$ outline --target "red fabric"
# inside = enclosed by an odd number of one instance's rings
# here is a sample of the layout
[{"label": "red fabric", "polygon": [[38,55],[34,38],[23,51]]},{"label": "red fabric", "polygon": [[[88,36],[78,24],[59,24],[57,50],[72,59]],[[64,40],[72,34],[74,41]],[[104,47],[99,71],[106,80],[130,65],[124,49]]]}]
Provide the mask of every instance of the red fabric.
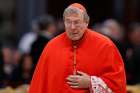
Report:
[{"label": "red fabric", "polygon": [[[97,76],[104,80],[107,85],[111,88],[114,93],[126,93],[126,84],[124,68],[122,59],[113,43],[107,38],[95,32],[88,29],[87,29],[82,40],[81,40],[77,46],[76,55],[76,59],[77,63],[76,68],[78,70],[86,73],[92,76]],[[63,33],[49,42],[47,46],[45,48],[41,56],[34,74],[31,84],[30,88],[29,93],[89,93],[89,89],[74,89],[69,86],[66,82],[66,78],[69,75],[73,74],[73,49],[71,41],[67,38],[66,33]]]},{"label": "red fabric", "polygon": [[78,3],[74,3],[69,6],[75,7],[83,11],[86,11],[85,7]]}]

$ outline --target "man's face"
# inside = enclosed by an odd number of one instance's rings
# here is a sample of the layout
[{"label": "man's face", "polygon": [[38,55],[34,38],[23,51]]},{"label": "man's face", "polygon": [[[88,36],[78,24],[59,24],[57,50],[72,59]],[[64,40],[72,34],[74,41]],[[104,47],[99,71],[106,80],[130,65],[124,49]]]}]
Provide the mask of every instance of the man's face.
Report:
[{"label": "man's face", "polygon": [[65,16],[64,21],[66,31],[68,38],[72,40],[72,41],[76,41],[82,38],[83,34],[84,34],[85,30],[87,27],[87,23],[83,20],[83,16],[79,14],[70,14],[69,16]]}]

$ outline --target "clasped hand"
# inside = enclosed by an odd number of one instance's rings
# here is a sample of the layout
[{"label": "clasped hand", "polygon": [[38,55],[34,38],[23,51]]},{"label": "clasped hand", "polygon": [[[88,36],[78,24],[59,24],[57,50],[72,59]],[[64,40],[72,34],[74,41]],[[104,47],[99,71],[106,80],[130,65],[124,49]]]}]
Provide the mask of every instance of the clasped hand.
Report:
[{"label": "clasped hand", "polygon": [[78,70],[76,75],[70,75],[66,78],[67,82],[70,86],[70,87],[75,88],[89,88],[90,84],[90,76],[87,74],[83,72],[79,71]]}]

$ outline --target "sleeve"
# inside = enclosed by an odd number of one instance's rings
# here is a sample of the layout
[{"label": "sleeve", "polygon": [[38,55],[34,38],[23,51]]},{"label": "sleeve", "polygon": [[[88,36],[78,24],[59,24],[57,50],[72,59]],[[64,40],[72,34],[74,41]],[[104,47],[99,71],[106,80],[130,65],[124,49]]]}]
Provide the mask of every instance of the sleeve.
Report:
[{"label": "sleeve", "polygon": [[91,76],[91,80],[90,78],[91,84],[90,89],[90,93],[115,93],[113,92],[112,91],[102,79],[96,76]]},{"label": "sleeve", "polygon": [[47,52],[47,48],[46,46],[42,53],[40,57],[36,68],[32,79],[31,84],[29,88],[29,93],[47,93],[45,92],[46,88],[45,90],[47,83],[46,85],[47,81],[46,79],[47,75],[47,69],[46,71],[47,67],[46,63],[47,59],[47,54],[46,56]]},{"label": "sleeve", "polygon": [[124,66],[123,61],[115,45],[112,45],[108,47],[103,50],[102,53],[103,56],[100,59],[102,58],[102,61],[103,63],[101,67],[101,72],[102,72],[100,76],[96,77],[98,76],[91,76],[91,85],[90,89],[91,93],[126,93],[126,80]]}]

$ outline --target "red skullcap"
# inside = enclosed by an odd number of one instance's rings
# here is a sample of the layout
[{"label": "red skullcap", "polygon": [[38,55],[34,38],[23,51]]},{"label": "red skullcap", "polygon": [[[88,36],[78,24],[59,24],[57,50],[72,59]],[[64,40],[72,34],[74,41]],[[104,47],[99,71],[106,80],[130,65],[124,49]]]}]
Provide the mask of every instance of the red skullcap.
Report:
[{"label": "red skullcap", "polygon": [[86,11],[85,7],[82,5],[78,3],[74,3],[69,6],[71,6],[79,9],[83,11]]}]

